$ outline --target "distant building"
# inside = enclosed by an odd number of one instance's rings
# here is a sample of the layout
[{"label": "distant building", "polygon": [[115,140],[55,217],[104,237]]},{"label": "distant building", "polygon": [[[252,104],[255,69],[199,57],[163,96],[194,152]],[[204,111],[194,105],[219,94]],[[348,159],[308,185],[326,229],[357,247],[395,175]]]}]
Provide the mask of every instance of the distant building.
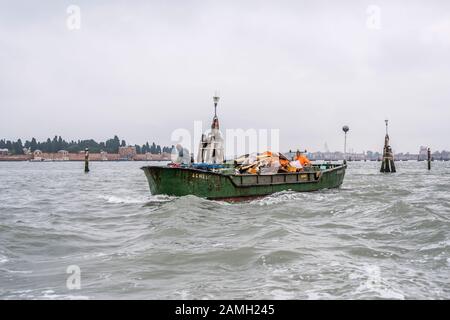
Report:
[{"label": "distant building", "polygon": [[[316,152],[306,152],[306,156],[313,161],[342,161],[344,158],[344,153],[338,151],[334,152],[323,152],[320,151]],[[374,152],[370,150],[362,153],[356,153],[351,151],[346,154],[347,159],[350,161],[377,161],[381,160],[382,154],[378,152]],[[427,160],[428,154],[428,147],[421,146],[419,153],[396,153],[394,156],[396,160],[403,161],[414,161],[421,160],[419,161]],[[450,161],[450,152],[445,150],[442,151],[434,151],[432,154],[432,159],[437,160]],[[289,152],[285,152],[284,154],[288,159],[292,159],[295,155],[295,151],[289,150]]]},{"label": "distant building", "polygon": [[421,161],[426,160],[428,156],[428,148],[424,146],[420,146],[419,154],[418,156],[418,160]]},{"label": "distant building", "polygon": [[7,149],[0,149],[0,155],[8,155],[9,154],[9,150]]},{"label": "distant building", "polygon": [[121,160],[133,160],[137,153],[136,152],[136,147],[132,146],[127,146],[125,147],[119,147],[119,155]]},{"label": "distant building", "polygon": [[103,161],[107,161],[108,159],[107,152],[106,152],[102,150],[100,153],[101,160]]},{"label": "distant building", "polygon": [[33,153],[33,160],[38,161],[42,161],[43,159],[43,155],[42,151],[37,149]]},{"label": "distant building", "polygon": [[68,161],[69,159],[69,152],[65,150],[60,150],[57,152],[58,156],[58,160]]}]

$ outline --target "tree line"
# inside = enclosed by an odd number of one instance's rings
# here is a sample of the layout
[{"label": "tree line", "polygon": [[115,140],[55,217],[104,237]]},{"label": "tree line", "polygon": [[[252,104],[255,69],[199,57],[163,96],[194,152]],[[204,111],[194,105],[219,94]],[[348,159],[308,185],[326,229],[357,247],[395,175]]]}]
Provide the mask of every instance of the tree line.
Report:
[{"label": "tree line", "polygon": [[[108,153],[118,153],[119,147],[127,146],[126,140],[120,140],[116,134],[112,139],[109,139],[104,142],[97,142],[93,139],[72,141],[69,142],[65,140],[60,136],[56,136],[52,139],[48,138],[46,141],[38,142],[34,137],[30,140],[23,142],[20,138],[16,141],[12,141],[4,139],[0,139],[0,149],[8,149],[9,153],[15,155],[25,154],[24,149],[25,148],[32,152],[39,150],[46,153],[54,153],[61,150],[65,150],[71,153],[77,153],[84,150],[89,147],[89,151],[93,153],[104,151]],[[171,153],[173,146],[170,147],[157,145],[153,142],[151,145],[147,142],[141,146],[139,145],[134,145],[138,154],[152,153],[150,154]]]}]

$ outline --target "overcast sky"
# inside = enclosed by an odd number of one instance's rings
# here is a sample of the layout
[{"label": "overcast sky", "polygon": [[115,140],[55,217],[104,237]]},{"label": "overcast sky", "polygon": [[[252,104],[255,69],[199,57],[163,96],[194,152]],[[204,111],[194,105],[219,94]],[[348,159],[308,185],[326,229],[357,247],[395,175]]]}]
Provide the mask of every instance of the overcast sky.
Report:
[{"label": "overcast sky", "polygon": [[[209,126],[213,112],[212,95],[219,89],[221,97],[218,112],[222,128],[280,128],[281,149],[305,148],[312,151],[323,150],[326,142],[330,150],[343,150],[342,125],[350,126],[348,148],[360,152],[366,150],[382,151],[384,136],[384,119],[389,117],[392,146],[396,152],[417,152],[420,145],[430,146],[433,150],[450,149],[450,1],[188,1],[6,1],[0,0],[0,138],[43,139],[56,134],[68,139],[107,139],[115,134],[133,144],[148,141],[169,145],[172,131],[178,128],[193,129],[194,120],[202,120]],[[67,9],[72,3],[81,9],[81,29],[70,30],[67,26]],[[379,8],[379,17],[369,5]]]}]

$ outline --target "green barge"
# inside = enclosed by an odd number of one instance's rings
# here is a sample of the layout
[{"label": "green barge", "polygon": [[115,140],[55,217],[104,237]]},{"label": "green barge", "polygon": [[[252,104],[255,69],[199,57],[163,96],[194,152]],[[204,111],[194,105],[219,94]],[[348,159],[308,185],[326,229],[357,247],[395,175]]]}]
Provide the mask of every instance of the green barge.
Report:
[{"label": "green barge", "polygon": [[155,195],[163,194],[173,196],[178,196],[193,195],[209,199],[235,201],[266,196],[277,192],[289,190],[299,192],[307,192],[340,187],[343,182],[347,164],[343,164],[329,164],[313,165],[305,171],[292,173],[260,174],[246,174],[224,173],[187,167],[151,166],[147,166],[140,168],[144,171],[148,181],[151,193]]},{"label": "green barge", "polygon": [[224,141],[221,134],[216,110],[219,99],[217,93],[213,98],[215,110],[210,132],[202,135],[198,150],[197,161],[195,162],[189,151],[178,144],[173,151],[172,163],[166,166],[146,166],[142,167],[147,178],[151,193],[155,195],[183,196],[192,195],[209,199],[236,201],[266,196],[277,192],[286,191],[307,192],[325,189],[338,188],[343,182],[346,169],[346,162],[339,164],[313,164],[298,151],[296,160],[290,161],[281,153],[268,151],[258,154],[250,154],[234,159],[233,164],[225,162],[224,155]]}]

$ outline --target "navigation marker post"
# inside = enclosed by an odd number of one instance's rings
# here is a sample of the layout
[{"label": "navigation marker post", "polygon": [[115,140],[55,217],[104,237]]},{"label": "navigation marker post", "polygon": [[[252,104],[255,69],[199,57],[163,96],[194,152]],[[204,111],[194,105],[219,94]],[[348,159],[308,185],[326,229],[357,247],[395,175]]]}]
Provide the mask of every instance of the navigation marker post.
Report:
[{"label": "navigation marker post", "polygon": [[89,148],[85,148],[85,161],[84,172],[87,173],[90,171],[89,168]]},{"label": "navigation marker post", "polygon": [[381,167],[380,172],[385,173],[389,173],[391,172],[395,174],[396,170],[394,162],[394,158],[392,150],[389,144],[388,125],[388,119],[385,120],[386,128],[385,142],[384,145],[382,163]]}]

